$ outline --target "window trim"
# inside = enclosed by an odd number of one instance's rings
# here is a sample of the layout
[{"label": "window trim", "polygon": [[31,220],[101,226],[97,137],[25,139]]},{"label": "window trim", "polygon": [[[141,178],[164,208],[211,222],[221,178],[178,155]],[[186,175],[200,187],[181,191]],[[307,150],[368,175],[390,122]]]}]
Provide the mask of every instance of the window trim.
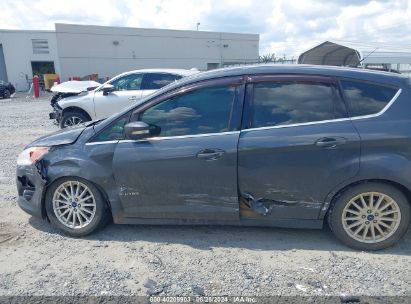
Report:
[{"label": "window trim", "polygon": [[[319,76],[313,75],[279,75],[254,75],[232,76],[200,81],[195,83],[188,84],[165,93],[137,106],[128,112],[130,121],[132,116],[142,112],[148,108],[167,99],[177,96],[186,92],[206,87],[226,85],[236,85],[240,86],[239,103],[238,107],[242,110],[238,130],[234,130],[226,132],[216,133],[210,133],[164,137],[152,137],[141,140],[157,140],[177,138],[199,137],[214,136],[212,135],[240,132],[286,128],[293,127],[338,122],[366,119],[373,118],[383,115],[394,103],[402,93],[402,89],[398,87],[375,82],[360,80],[352,78]],[[308,81],[315,79],[326,79],[335,84],[339,94],[338,99],[345,106],[345,110],[348,111],[348,107],[346,98],[341,87],[339,80],[347,80],[365,82],[372,84],[380,85],[397,89],[396,93],[383,109],[378,113],[360,116],[350,117],[348,112],[348,117],[335,119],[283,125],[252,128],[246,126],[250,121],[249,117],[250,113],[249,108],[252,104],[253,84],[260,82],[282,79],[290,80],[291,79],[301,79]],[[86,145],[110,144],[117,142],[134,142],[137,140],[132,140],[122,139],[96,142],[92,141],[95,137],[106,129],[105,128],[90,138]]]},{"label": "window trim", "polygon": [[[347,106],[341,94],[341,90],[337,78],[330,76],[309,75],[309,74],[302,75],[298,74],[290,75],[292,74],[279,74],[277,75],[257,75],[247,76],[246,100],[244,104],[242,127],[242,131],[248,131],[272,129],[284,128],[309,125],[326,123],[330,122],[350,120]],[[292,81],[307,82],[317,84],[329,84],[333,92],[333,106],[334,110],[338,106],[337,103],[340,103],[340,107],[344,108],[344,114],[346,117],[324,120],[290,124],[260,127],[251,128],[252,120],[252,115],[254,91],[254,85],[259,83],[268,82],[290,82]]]},{"label": "window trim", "polygon": [[95,141],[97,142],[90,141],[85,143],[86,146],[98,145],[107,144],[114,144],[119,142],[121,140],[108,140],[106,141]]},{"label": "window trim", "polygon": [[359,120],[378,117],[384,114],[392,105],[395,102],[402,92],[402,91],[401,87],[389,102],[380,112],[373,114],[343,118],[328,120],[317,121],[302,123],[291,124],[287,125],[269,126],[265,127],[249,128],[243,128],[242,131],[254,131],[261,130],[276,129],[294,127],[321,124],[346,121]]},{"label": "window trim", "polygon": [[333,76],[329,76],[310,74],[257,74],[253,75],[247,75],[247,83],[259,83],[264,82],[285,81],[283,82],[290,81],[298,81],[315,82],[324,83],[337,84],[337,79]]},{"label": "window trim", "polygon": [[229,131],[217,133],[208,133],[200,134],[184,135],[156,137],[151,137],[137,140],[127,139],[122,139],[117,142],[119,143],[130,143],[137,142],[156,141],[169,140],[176,139],[197,138],[205,137],[229,135],[240,134],[241,131],[237,130],[238,131]]},{"label": "window trim", "polygon": [[[397,98],[398,98],[402,91],[402,89],[396,86],[370,81],[359,79],[344,77],[339,77],[338,80],[338,85],[343,98],[350,118],[355,120],[359,119],[377,117],[385,113],[391,106]],[[379,112],[371,114],[361,115],[355,116],[351,116],[351,106],[350,101],[343,88],[342,85],[341,81],[348,81],[378,86],[389,88],[396,90],[397,90],[393,97],[391,99]]]},{"label": "window trim", "polygon": [[400,88],[399,87],[396,93],[383,109],[381,110],[377,113],[365,115],[355,116],[351,117],[351,120],[356,120],[361,119],[372,118],[380,116],[386,112],[398,98],[402,92],[402,89]]}]

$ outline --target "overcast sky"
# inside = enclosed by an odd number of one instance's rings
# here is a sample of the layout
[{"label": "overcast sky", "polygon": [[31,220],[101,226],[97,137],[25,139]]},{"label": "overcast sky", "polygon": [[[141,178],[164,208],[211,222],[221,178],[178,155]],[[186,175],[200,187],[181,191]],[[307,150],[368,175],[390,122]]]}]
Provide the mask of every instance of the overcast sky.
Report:
[{"label": "overcast sky", "polygon": [[316,44],[326,40],[344,40],[360,42],[380,42],[384,44],[406,45],[411,46],[411,0],[372,1],[362,0],[297,1],[287,0],[191,0],[92,0],[50,0],[22,1],[2,0],[0,23],[0,29],[23,29],[50,30],[54,29],[54,23],[67,23],[173,29],[196,30],[196,22],[200,22],[200,30],[248,33],[260,33],[260,54],[274,53],[278,56],[293,56]]}]

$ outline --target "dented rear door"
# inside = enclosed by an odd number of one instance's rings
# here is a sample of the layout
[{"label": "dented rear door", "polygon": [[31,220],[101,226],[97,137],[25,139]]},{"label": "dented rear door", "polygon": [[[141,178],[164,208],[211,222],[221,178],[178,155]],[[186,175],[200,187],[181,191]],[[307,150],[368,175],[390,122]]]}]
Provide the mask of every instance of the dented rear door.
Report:
[{"label": "dented rear door", "polygon": [[251,77],[247,86],[247,99],[242,131],[239,138],[238,161],[239,192],[248,203],[246,207],[254,208],[254,212],[246,212],[246,217],[262,216],[275,218],[294,219],[316,219],[327,195],[334,187],[357,174],[359,169],[360,139],[347,114],[334,80],[326,77],[289,75],[291,76],[267,76]]}]

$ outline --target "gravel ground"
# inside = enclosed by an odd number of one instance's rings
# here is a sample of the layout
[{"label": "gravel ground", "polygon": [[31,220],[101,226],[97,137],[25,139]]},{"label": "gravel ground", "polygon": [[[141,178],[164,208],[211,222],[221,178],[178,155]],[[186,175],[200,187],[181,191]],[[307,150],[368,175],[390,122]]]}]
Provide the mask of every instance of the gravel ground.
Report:
[{"label": "gravel ground", "polygon": [[353,251],[337,242],[328,230],[303,230],[263,228],[146,226],[111,225],[93,235],[78,239],[63,236],[46,222],[29,216],[16,207],[15,165],[16,157],[26,144],[38,137],[58,129],[48,118],[49,98],[45,97],[37,100],[21,95],[8,100],[0,100],[0,156],[0,296],[21,295],[174,295],[247,295],[252,296],[293,295],[316,296],[328,295],[337,296],[411,296],[411,232],[395,247],[375,253]]}]

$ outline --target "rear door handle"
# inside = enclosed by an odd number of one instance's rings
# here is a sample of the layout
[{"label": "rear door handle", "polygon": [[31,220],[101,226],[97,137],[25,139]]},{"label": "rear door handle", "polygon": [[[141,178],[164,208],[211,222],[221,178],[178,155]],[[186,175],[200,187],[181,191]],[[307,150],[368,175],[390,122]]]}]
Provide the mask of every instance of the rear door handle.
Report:
[{"label": "rear door handle", "polygon": [[130,101],[134,101],[138,99],[137,98],[136,96],[132,96],[128,98]]},{"label": "rear door handle", "polygon": [[206,149],[199,151],[196,156],[200,159],[212,160],[216,160],[221,157],[225,154],[225,151],[218,149]]},{"label": "rear door handle", "polygon": [[343,137],[325,137],[327,138],[322,138],[318,139],[315,143],[316,146],[326,148],[336,148],[336,147],[347,143],[347,139]]}]

